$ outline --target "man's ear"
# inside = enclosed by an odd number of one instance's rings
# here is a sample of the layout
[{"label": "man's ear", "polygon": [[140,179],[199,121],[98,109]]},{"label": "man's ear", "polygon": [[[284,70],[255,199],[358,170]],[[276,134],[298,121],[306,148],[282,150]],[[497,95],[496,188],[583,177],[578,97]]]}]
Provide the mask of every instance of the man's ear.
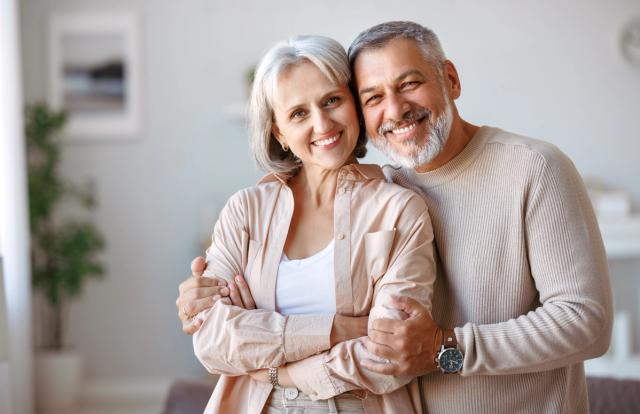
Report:
[{"label": "man's ear", "polygon": [[448,90],[451,99],[454,100],[458,98],[461,94],[461,84],[459,76],[457,70],[454,65],[450,60],[446,60],[443,64],[443,72],[444,80]]}]

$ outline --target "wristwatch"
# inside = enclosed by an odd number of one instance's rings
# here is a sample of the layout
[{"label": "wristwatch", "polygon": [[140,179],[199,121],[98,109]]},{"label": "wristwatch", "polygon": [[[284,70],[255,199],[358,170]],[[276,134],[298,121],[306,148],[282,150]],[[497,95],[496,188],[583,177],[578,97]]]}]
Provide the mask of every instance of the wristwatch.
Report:
[{"label": "wristwatch", "polygon": [[436,363],[438,367],[443,373],[448,374],[458,373],[462,369],[463,363],[463,355],[458,346],[453,329],[448,329],[443,331],[443,342],[440,350],[436,358]]}]

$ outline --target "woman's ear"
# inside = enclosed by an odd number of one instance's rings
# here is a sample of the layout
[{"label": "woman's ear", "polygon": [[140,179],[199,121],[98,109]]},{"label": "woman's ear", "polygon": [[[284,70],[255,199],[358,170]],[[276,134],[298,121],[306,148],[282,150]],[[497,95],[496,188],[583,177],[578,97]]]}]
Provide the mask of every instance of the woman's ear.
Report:
[{"label": "woman's ear", "polygon": [[276,123],[272,121],[272,125],[271,129],[272,133],[281,145],[283,144],[283,138],[281,133]]}]

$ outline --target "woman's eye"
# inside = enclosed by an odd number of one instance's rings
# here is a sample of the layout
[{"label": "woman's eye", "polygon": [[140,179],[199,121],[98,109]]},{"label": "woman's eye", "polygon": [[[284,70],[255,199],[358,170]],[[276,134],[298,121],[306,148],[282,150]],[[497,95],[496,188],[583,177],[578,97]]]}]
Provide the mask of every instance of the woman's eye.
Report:
[{"label": "woman's eye", "polygon": [[326,99],[325,106],[330,106],[335,104],[339,102],[340,100],[340,98],[336,96]]},{"label": "woman's eye", "polygon": [[301,110],[297,110],[292,113],[290,117],[292,119],[300,118],[304,116],[305,115],[305,111]]}]

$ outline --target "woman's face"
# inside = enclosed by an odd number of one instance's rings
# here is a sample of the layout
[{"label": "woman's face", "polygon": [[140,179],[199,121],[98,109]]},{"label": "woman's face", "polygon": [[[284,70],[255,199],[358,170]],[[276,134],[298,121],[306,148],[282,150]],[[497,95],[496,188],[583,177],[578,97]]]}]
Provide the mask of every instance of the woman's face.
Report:
[{"label": "woman's face", "polygon": [[347,85],[336,85],[326,78],[315,65],[308,61],[288,67],[279,78],[273,98],[274,116],[275,120],[272,132],[281,144],[286,144],[289,148],[302,162],[305,169],[335,170],[352,160],[352,154],[356,145],[359,133],[359,127],[354,100]]}]

